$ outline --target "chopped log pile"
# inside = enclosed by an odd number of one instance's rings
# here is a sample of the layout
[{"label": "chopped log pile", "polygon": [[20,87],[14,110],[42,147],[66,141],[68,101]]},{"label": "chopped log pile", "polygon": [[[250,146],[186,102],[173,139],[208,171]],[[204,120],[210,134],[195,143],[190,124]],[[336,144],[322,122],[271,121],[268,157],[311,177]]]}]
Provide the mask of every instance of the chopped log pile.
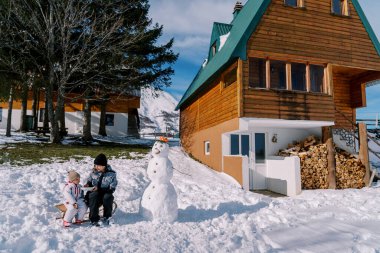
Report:
[{"label": "chopped log pile", "polygon": [[[328,189],[328,171],[327,148],[326,144],[322,144],[318,138],[314,136],[308,136],[305,140],[288,145],[288,149],[284,150],[280,150],[279,155],[282,156],[297,156],[300,158],[301,170],[301,177],[302,189]],[[364,180],[365,172],[365,166],[356,157],[341,149],[335,148],[336,153],[335,157],[336,161],[336,179],[337,189],[354,188],[361,188],[365,186]]]}]

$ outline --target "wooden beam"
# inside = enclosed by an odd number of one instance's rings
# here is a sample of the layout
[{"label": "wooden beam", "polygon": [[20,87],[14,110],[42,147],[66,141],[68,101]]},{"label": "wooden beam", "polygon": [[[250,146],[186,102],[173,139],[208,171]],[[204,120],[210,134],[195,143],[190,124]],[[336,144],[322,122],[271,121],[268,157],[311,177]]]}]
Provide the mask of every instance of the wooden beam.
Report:
[{"label": "wooden beam", "polygon": [[368,186],[370,178],[370,169],[369,158],[368,149],[367,132],[367,128],[365,123],[359,123],[359,140],[360,144],[359,149],[359,158],[360,160],[366,168],[366,171],[364,179],[365,185]]},{"label": "wooden beam", "polygon": [[310,68],[310,64],[307,64],[306,67],[306,88],[307,92],[310,92],[311,90],[311,83]]},{"label": "wooden beam", "polygon": [[332,128],[332,127],[322,127],[322,140],[327,146],[328,155],[327,153],[328,167],[328,172],[329,170],[328,179],[329,189],[336,189],[336,171],[335,150],[333,141]]},{"label": "wooden beam", "polygon": [[271,81],[270,75],[271,77],[270,65],[270,61],[268,58],[266,61],[266,88],[269,89],[270,89],[271,85],[270,83]]},{"label": "wooden beam", "polygon": [[380,71],[368,71],[364,73],[356,76],[351,80],[351,84],[354,84],[361,83],[359,84],[371,82],[373,81],[380,80]]},{"label": "wooden beam", "polygon": [[287,62],[286,65],[286,86],[287,90],[292,90],[292,86],[291,71],[291,63]]},{"label": "wooden beam", "polygon": [[325,83],[324,92],[330,95],[334,95],[333,89],[334,90],[333,73],[333,69],[332,64],[327,64],[327,67],[325,68],[326,72],[325,78],[326,82]]}]

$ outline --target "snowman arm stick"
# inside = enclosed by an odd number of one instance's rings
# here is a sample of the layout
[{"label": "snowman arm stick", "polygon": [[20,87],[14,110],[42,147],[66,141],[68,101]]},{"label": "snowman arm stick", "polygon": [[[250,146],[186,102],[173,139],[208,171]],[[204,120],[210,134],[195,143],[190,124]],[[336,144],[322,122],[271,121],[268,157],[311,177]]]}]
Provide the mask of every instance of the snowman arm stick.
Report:
[{"label": "snowman arm stick", "polygon": [[180,173],[188,176],[191,177],[191,175],[180,171],[176,169],[174,167],[172,168]]}]

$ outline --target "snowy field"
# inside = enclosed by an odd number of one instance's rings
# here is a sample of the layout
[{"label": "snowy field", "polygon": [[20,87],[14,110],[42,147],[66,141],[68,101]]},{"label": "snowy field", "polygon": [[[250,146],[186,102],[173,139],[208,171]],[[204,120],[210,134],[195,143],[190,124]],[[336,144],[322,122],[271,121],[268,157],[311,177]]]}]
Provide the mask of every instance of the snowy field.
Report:
[{"label": "snowy field", "polygon": [[[93,162],[93,158],[88,157],[81,161],[72,160],[64,163],[38,164],[32,166],[12,167],[6,164],[0,166],[0,252],[169,252],[366,252],[380,252],[380,188],[366,188],[359,190],[326,190],[304,191],[297,197],[272,198],[242,190],[232,179],[223,174],[215,172],[189,158],[181,151],[180,147],[171,147],[169,157],[176,169],[172,180],[178,195],[179,219],[172,224],[145,221],[138,213],[140,199],[149,181],[147,177],[146,170],[150,155],[138,160],[114,159],[109,161],[118,176],[119,184],[114,196],[118,206],[114,216],[115,224],[107,227],[91,227],[88,223],[66,229],[62,227],[62,221],[55,218],[59,215],[54,205],[61,201],[61,187],[64,182],[68,170],[75,169],[85,178],[90,172]],[[27,138],[17,135],[15,139]]]}]

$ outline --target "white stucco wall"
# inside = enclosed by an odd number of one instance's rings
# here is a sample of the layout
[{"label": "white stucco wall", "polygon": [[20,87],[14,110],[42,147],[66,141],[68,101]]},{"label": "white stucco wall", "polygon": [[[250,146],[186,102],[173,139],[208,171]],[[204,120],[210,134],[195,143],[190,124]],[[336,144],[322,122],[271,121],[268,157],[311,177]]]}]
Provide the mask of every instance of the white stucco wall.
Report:
[{"label": "white stucco wall", "polygon": [[[114,114],[114,126],[106,126],[107,135],[112,136],[122,136],[127,135],[128,129],[128,113],[106,113],[109,114]],[[78,134],[82,133],[83,129],[83,112],[80,111],[76,112],[65,112],[66,121],[66,125],[69,134]],[[100,112],[92,112],[91,123],[91,130],[92,134],[96,135],[98,134],[99,126]],[[12,110],[12,130],[17,130],[20,128],[20,124],[21,110]],[[0,125],[0,129],[6,129],[8,109],[2,109],[2,115]],[[26,115],[31,115],[33,111],[28,110]],[[43,123],[38,121],[38,126],[42,127]]]},{"label": "white stucco wall", "polygon": [[300,163],[300,159],[296,155],[291,157],[269,157],[267,160],[267,171],[266,178],[267,188],[272,191],[288,196],[295,196],[301,193],[301,182]]}]

